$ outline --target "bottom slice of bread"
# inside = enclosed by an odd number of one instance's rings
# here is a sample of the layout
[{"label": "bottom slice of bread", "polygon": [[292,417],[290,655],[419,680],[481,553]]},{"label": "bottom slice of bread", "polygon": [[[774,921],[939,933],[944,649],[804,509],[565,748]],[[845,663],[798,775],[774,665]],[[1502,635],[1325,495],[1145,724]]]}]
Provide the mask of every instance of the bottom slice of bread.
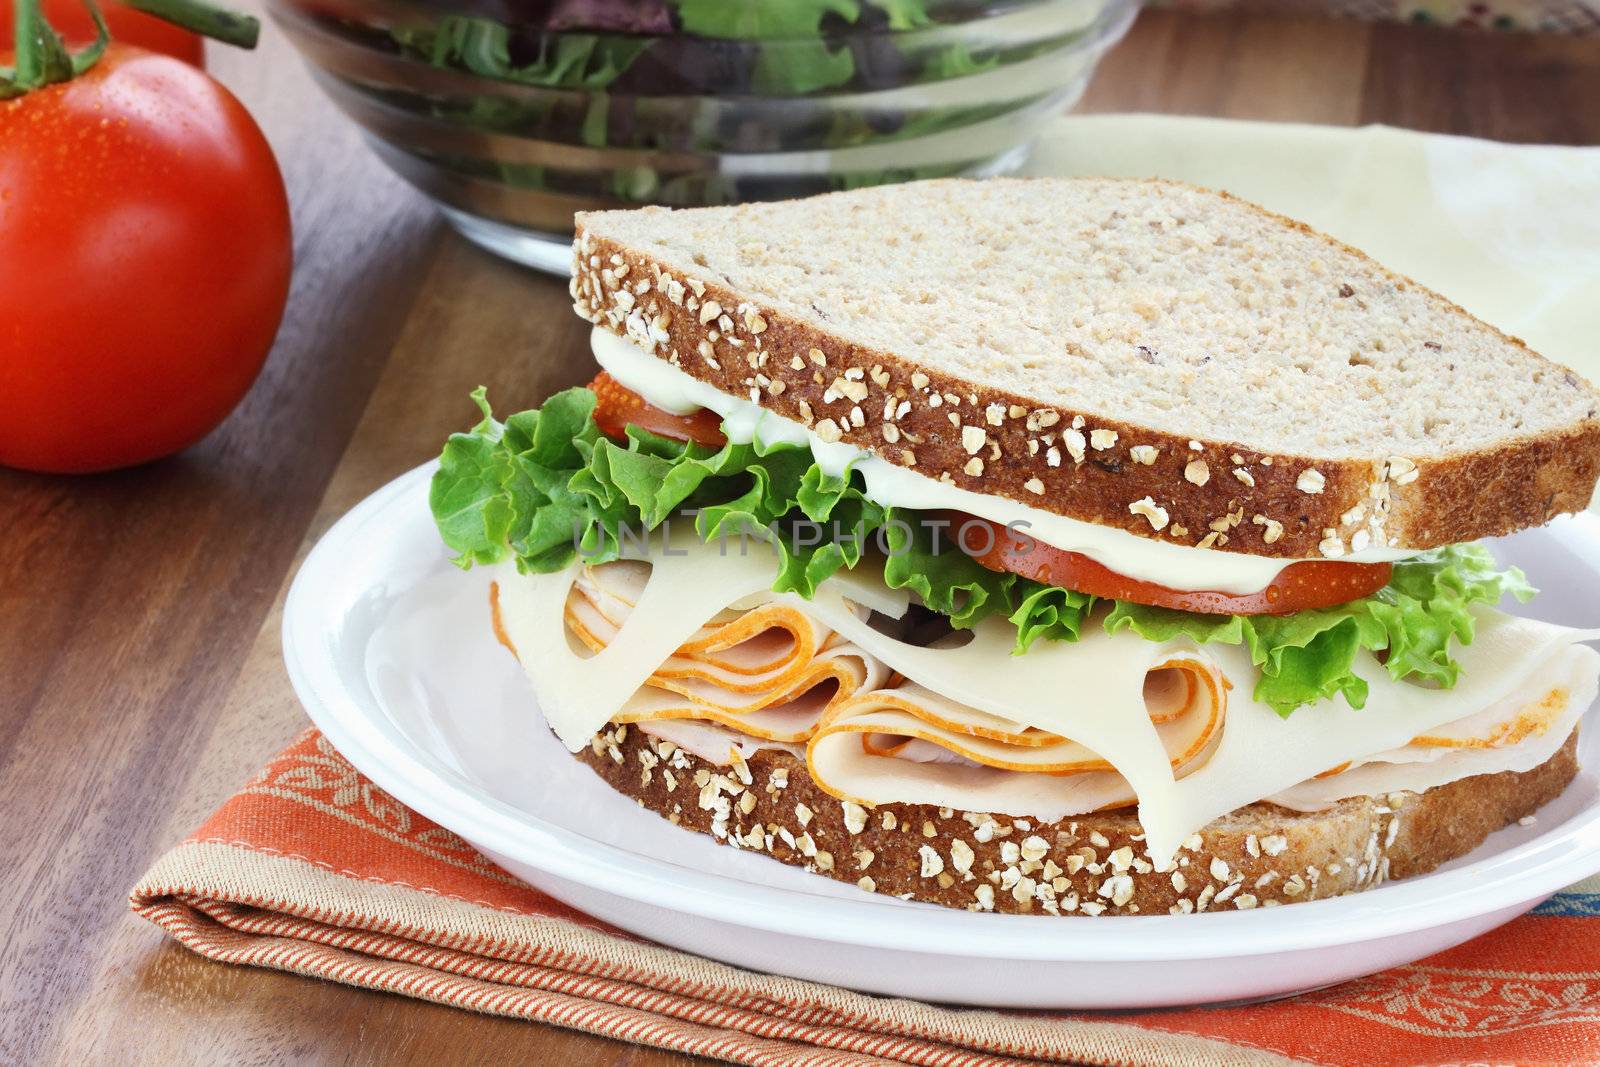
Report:
[{"label": "bottom slice of bread", "polygon": [[1145,854],[1140,826],[1131,808],[1047,822],[913,804],[887,804],[868,809],[838,800],[818,789],[802,761],[786,751],[765,750],[722,768],[633,728],[613,725],[578,755],[614,788],[680,826],[711,835],[722,842],[879,893],[969,910],[1070,915],[1183,913],[1268,906],[1347,894],[1432,869],[1475,848],[1489,833],[1530,814],[1562,792],[1576,773],[1576,734],[1549,760],[1529,771],[1475,776],[1429,790],[1347,799],[1326,810],[1306,814],[1259,802],[1214,821],[1188,840],[1173,865],[1158,871]]}]

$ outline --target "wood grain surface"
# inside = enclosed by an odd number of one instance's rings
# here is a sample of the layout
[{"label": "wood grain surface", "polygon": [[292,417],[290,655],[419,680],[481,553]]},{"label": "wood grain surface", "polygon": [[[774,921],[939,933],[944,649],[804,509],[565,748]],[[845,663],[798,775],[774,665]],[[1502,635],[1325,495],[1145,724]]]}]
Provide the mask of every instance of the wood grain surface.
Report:
[{"label": "wood grain surface", "polygon": [[[280,596],[297,558],[334,518],[384,481],[434,454],[445,434],[472,421],[466,391],[485,382],[502,405],[527,405],[590,374],[584,326],[570,311],[564,284],[496,261],[447,232],[422,199],[387,173],[315,88],[272,26],[254,56],[212,48],[212,66],[260,118],[287,173],[296,222],[296,277],[285,323],[263,377],[223,428],[183,456],[134,471],[71,480],[0,471],[0,1035],[0,1063],[581,1063],[666,1065],[686,1058],[601,1039],[273,973],[226,967],[193,956],[127,913],[125,892],[155,855],[190,829],[305,723],[282,675],[277,634]],[[1345,123],[1379,122],[1517,141],[1600,143],[1600,44],[1582,41],[1263,17],[1190,17],[1150,12],[1105,64],[1081,107]]]}]

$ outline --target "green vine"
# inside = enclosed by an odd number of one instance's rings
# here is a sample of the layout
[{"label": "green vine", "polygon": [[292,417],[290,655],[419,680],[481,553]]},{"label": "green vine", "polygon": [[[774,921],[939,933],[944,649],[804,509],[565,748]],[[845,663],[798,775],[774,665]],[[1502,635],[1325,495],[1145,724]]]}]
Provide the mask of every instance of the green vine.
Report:
[{"label": "green vine", "polygon": [[69,80],[85,72],[99,60],[110,40],[109,30],[95,0],[83,0],[96,28],[96,41],[75,52],[70,50],[44,17],[38,0],[15,0],[14,25],[15,50],[13,67],[0,67],[0,98],[12,98],[46,85]]},{"label": "green vine", "polygon": [[[39,0],[15,0],[15,52],[12,66],[0,66],[0,99],[13,99],[45,86],[68,81],[87,72],[101,59],[112,37],[97,0],[82,0],[97,30],[94,42],[72,51],[44,17]],[[247,49],[254,48],[259,38],[260,20],[247,15],[216,8],[201,0],[124,0],[128,6],[201,35]]]},{"label": "green vine", "polygon": [[[254,49],[259,39],[260,24],[258,19],[241,13],[214,7],[200,0],[121,0],[125,5],[203,36],[244,49]],[[84,0],[92,6],[93,0]]]}]

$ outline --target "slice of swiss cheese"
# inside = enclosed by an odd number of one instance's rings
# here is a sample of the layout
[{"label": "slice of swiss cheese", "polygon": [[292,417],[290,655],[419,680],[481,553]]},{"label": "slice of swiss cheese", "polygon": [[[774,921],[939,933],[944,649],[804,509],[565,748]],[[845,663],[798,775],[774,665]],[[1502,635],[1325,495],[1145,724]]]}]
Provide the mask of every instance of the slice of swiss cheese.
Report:
[{"label": "slice of swiss cheese", "polygon": [[[832,580],[810,601],[783,595],[891,669],[946,698],[1018,724],[1072,739],[1099,754],[1133,788],[1151,860],[1164,866],[1188,836],[1222,814],[1292,787],[1346,761],[1358,762],[1529,688],[1559,652],[1576,642],[1600,637],[1600,631],[1580,631],[1485,610],[1477,611],[1477,640],[1457,652],[1462,668],[1457,688],[1445,692],[1393,681],[1374,658],[1357,666],[1370,687],[1366,708],[1354,710],[1338,697],[1304,708],[1285,718],[1249,697],[1257,673],[1243,648],[1211,645],[1205,649],[1233,684],[1223,736],[1205,765],[1178,780],[1143,700],[1143,682],[1149,669],[1180,651],[1195,654],[1192,641],[1150,642],[1126,630],[1113,635],[1089,626],[1079,642],[1038,642],[1025,656],[1011,656],[1014,634],[1004,619],[986,619],[961,648],[925,648],[883,634],[865,620]],[[594,655],[564,636],[563,612],[577,567],[553,575],[506,576],[502,586],[502,618],[554,733],[574,752],[585,746],[664,661],[720,612],[737,602],[755,603],[770,585],[776,562],[770,550],[753,543],[741,553],[724,554],[685,531],[651,557],[651,576],[626,622],[606,648]],[[1011,815],[1034,815],[996,805],[990,810]]]}]

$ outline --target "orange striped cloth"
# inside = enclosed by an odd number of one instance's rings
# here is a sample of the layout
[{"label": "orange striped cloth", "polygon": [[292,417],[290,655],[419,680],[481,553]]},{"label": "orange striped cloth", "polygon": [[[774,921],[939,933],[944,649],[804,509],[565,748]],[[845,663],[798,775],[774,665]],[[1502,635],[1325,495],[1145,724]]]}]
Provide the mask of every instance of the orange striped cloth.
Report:
[{"label": "orange striped cloth", "polygon": [[1286,1001],[1251,1006],[1115,1015],[965,1010],[873,996],[740,969],[656,945],[592,920],[499,871],[457,836],[411,812],[359,774],[315,731],[306,732],[275,758],[191,836],[158,860],[132,891],[132,907],[192,950],[217,961],[266,967],[745,1064],[786,1065],[923,1064],[945,1067],[1050,1062],[1101,1064],[1249,1064],[1600,1063],[1600,884],[1578,887],[1528,916],[1466,946],[1371,978]]}]

